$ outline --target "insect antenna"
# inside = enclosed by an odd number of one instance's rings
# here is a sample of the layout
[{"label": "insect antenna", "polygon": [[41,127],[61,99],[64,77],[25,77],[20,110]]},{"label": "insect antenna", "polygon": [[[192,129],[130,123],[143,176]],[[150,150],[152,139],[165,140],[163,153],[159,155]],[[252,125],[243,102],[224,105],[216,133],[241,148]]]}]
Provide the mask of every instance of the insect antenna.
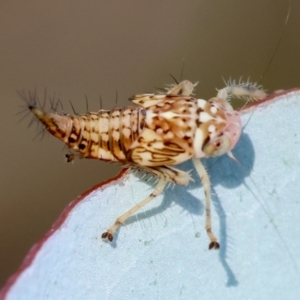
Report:
[{"label": "insect antenna", "polygon": [[[292,7],[292,0],[290,0],[289,3],[288,10],[285,18],[284,25],[283,25],[274,51],[263,73],[260,77],[258,81],[259,84],[265,77],[268,71],[276,56],[281,44],[282,39],[289,21]],[[236,82],[231,80],[231,78],[226,82],[223,77],[223,80],[227,86],[232,86]],[[243,131],[244,130],[250,121],[256,109],[255,108],[247,121],[243,127]],[[240,110],[241,111],[248,105],[250,101],[252,101],[251,97],[247,99],[244,99],[247,101]],[[257,84],[253,84],[252,87],[261,88],[261,86]],[[247,86],[248,84],[250,88],[251,84],[248,77],[246,84]],[[241,79],[240,77],[239,84],[241,84]],[[230,100],[231,96],[229,96]]]},{"label": "insect antenna", "polygon": [[289,3],[289,5],[285,20],[283,27],[281,28],[281,32],[274,51],[269,61],[265,70],[259,79],[258,83],[259,82],[261,82],[265,77],[271,65],[274,60],[277,53],[280,47],[281,42],[287,26],[290,16],[292,5],[292,0],[290,0]]}]

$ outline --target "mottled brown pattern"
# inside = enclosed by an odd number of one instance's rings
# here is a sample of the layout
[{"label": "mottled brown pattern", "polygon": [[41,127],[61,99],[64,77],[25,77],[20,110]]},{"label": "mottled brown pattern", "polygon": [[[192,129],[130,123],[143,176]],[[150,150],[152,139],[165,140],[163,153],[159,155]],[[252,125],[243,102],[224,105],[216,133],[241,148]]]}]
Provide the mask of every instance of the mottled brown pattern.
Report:
[{"label": "mottled brown pattern", "polygon": [[[156,106],[150,108],[147,110],[156,116],[147,122],[147,127],[153,130],[162,129],[162,135],[166,135],[169,130],[176,136],[180,138],[184,138],[186,136],[192,136],[192,133],[195,128],[196,124],[196,114],[194,113],[196,109],[196,104],[195,99],[186,99],[176,100],[178,99],[170,100],[163,102]],[[171,112],[175,115],[173,117],[169,118],[163,113]]]},{"label": "mottled brown pattern", "polygon": [[47,113],[37,108],[31,109],[51,134],[65,142],[69,148],[81,154],[81,157],[111,161],[129,162],[127,157],[132,144],[140,134],[144,126],[145,113],[140,111],[144,109],[136,107],[128,107],[121,109],[117,108],[111,111],[101,110],[97,112],[91,112],[84,115],[77,115],[73,116],[67,115],[60,115],[53,113]]}]

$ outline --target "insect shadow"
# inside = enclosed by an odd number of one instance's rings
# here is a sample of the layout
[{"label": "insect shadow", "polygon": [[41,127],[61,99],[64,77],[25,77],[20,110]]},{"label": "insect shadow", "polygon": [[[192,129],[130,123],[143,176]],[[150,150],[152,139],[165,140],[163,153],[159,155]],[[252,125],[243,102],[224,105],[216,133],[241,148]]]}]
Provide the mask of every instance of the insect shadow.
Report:
[{"label": "insect shadow", "polygon": [[[212,200],[219,219],[220,227],[220,232],[216,233],[219,237],[221,246],[219,253],[220,261],[227,275],[227,286],[237,286],[238,282],[231,268],[227,261],[227,254],[228,250],[226,213],[223,208],[222,203],[214,188],[220,184],[229,189],[233,189],[244,183],[246,178],[250,175],[253,168],[255,157],[255,153],[253,145],[248,134],[243,133],[233,152],[236,161],[225,155],[216,158],[202,159],[210,175],[212,194]],[[170,207],[172,203],[180,205],[182,209],[193,215],[202,215],[204,212],[204,195],[200,194],[195,196],[189,192],[195,189],[199,190],[199,186],[201,186],[201,181],[194,170],[191,160],[177,166],[182,170],[187,171],[193,170],[191,173],[193,179],[187,187],[179,186],[175,186],[174,189],[170,188],[165,191],[162,202],[158,206],[137,214],[131,217],[126,221],[126,225],[140,221],[162,213]],[[119,231],[117,231],[112,247],[116,247],[115,243]]]}]

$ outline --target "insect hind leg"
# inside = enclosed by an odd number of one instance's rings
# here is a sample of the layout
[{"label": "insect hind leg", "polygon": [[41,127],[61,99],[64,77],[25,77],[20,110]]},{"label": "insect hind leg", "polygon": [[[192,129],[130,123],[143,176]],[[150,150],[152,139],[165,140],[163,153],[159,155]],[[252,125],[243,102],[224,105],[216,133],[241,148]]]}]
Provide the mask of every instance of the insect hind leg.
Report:
[{"label": "insect hind leg", "polygon": [[191,178],[189,173],[178,170],[177,169],[165,166],[155,167],[140,167],[140,166],[136,168],[142,169],[147,172],[159,178],[159,180],[151,194],[119,217],[118,217],[114,223],[107,231],[102,234],[102,239],[108,239],[111,243],[113,240],[113,235],[116,231],[126,220],[151,201],[158,196],[163,192],[168,182],[176,183],[182,185],[187,185]]}]

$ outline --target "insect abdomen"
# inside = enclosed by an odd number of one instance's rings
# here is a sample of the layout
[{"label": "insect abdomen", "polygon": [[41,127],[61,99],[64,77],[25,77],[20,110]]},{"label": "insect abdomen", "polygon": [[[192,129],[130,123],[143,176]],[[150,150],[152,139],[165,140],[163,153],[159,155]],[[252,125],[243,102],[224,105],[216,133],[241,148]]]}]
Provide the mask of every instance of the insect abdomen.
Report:
[{"label": "insect abdomen", "polygon": [[139,135],[144,126],[144,109],[136,107],[127,107],[122,109],[116,108],[111,111],[103,110],[96,112],[91,112],[84,115],[61,115],[53,113],[47,113],[36,107],[28,107],[32,112],[45,126],[48,132],[61,140],[70,148],[80,153],[82,157],[110,161],[116,161],[127,162],[127,154],[132,144]]}]

